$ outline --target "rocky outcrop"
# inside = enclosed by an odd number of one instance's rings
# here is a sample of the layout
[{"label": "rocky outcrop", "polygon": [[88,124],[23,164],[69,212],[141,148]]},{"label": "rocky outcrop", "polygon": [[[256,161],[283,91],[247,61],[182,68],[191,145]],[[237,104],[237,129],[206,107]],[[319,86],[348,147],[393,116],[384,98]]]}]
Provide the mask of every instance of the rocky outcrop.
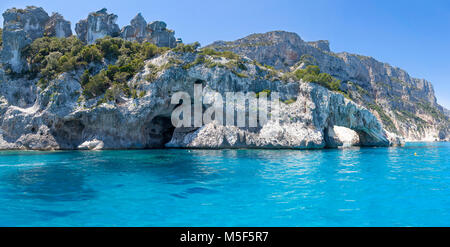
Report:
[{"label": "rocky outcrop", "polygon": [[254,34],[238,40],[229,42],[222,41],[216,42],[207,47],[223,51],[228,50],[255,60],[259,62],[288,72],[303,68],[309,65],[318,65],[321,71],[329,74],[342,81],[340,90],[346,92],[353,101],[370,109],[382,122],[386,129],[411,141],[426,140],[450,140],[449,119],[443,107],[437,104],[432,84],[425,80],[411,77],[406,71],[378,61],[370,57],[346,53],[334,53],[330,51],[328,41],[305,42],[297,34],[280,31],[275,31],[262,34]]},{"label": "rocky outcrop", "polygon": [[[29,7],[23,10],[11,9],[4,13],[3,47],[0,74],[0,149],[107,149],[168,147],[191,148],[293,148],[298,149],[331,147],[400,145],[405,140],[449,140],[450,129],[448,112],[436,103],[432,84],[425,80],[412,78],[404,71],[371,58],[352,54],[331,52],[328,41],[305,42],[297,34],[279,31],[252,35],[234,42],[218,41],[208,47],[223,51],[229,50],[242,55],[239,59],[227,54],[208,52],[191,52],[197,48],[169,50],[145,62],[145,66],[121,87],[117,87],[113,93],[113,100],[103,94],[91,99],[84,98],[80,78],[84,69],[60,74],[41,88],[37,86],[38,78],[32,80],[9,71],[20,72],[27,68],[20,51],[34,40],[45,35],[63,37],[70,35],[70,24],[57,13],[50,17],[41,8]],[[278,92],[283,103],[279,105],[270,105],[270,109],[280,113],[280,119],[260,122],[257,127],[240,127],[211,122],[199,127],[173,127],[170,116],[176,106],[170,102],[173,94],[180,91],[187,92],[192,96],[194,85],[203,85],[203,98],[213,100],[203,106],[208,108],[216,102],[209,95],[214,92],[223,95],[227,92]],[[139,13],[121,33],[116,23],[117,17],[103,9],[89,15],[87,19],[79,22],[76,27],[78,37],[88,45],[105,36],[120,36],[128,41],[151,42],[159,46],[174,47],[177,43],[173,31],[168,30],[164,22],[158,21],[148,24]],[[309,65],[318,65],[320,70],[342,81],[337,94],[317,84],[294,79],[291,72]],[[94,74],[108,66],[106,59],[101,62],[88,64]],[[236,106],[249,116],[249,102]],[[277,70],[259,63],[274,66]]]},{"label": "rocky outcrop", "polygon": [[63,18],[63,16],[58,13],[53,13],[49,20],[48,21],[45,26],[45,30],[44,32],[45,36],[55,37],[59,38],[63,38],[68,37],[72,35],[71,24],[71,23]]},{"label": "rocky outcrop", "polygon": [[12,8],[3,13],[4,22],[3,25],[3,48],[1,52],[1,57],[3,64],[14,72],[18,73],[25,69],[25,64],[21,55],[21,51],[25,46],[29,44],[34,40],[44,35],[45,26],[49,18],[48,14],[41,8],[31,6],[24,9],[20,9]]},{"label": "rocky outcrop", "polygon": [[120,28],[116,23],[118,16],[113,14],[108,14],[106,7],[96,12],[90,13],[86,19],[79,21],[76,25],[75,30],[79,39],[88,44],[94,43],[96,39],[102,38],[106,36],[116,37],[120,35]]},{"label": "rocky outcrop", "polygon": [[[379,121],[366,109],[345,98],[340,94],[332,92],[316,84],[294,81],[288,82],[266,77],[271,72],[247,59],[241,60],[246,69],[230,68],[223,66],[210,66],[208,62],[198,63],[188,68],[184,65],[194,63],[199,55],[192,53],[177,53],[169,51],[148,61],[144,69],[128,82],[129,87],[143,93],[142,97],[134,98],[122,95],[120,101],[111,101],[101,104],[97,104],[98,99],[86,100],[81,97],[80,73],[64,73],[57,79],[51,81],[46,89],[40,90],[33,81],[8,79],[0,84],[0,149],[102,149],[171,147],[194,148],[320,148],[331,146],[327,137],[330,128],[341,126],[351,129],[358,135],[359,141],[354,141],[352,145],[386,146],[391,144]],[[211,93],[242,92],[270,90],[279,93],[281,100],[290,102],[271,107],[281,112],[279,122],[272,120],[252,128],[229,126],[225,126],[212,122],[199,128],[189,127],[174,128],[171,123],[171,114],[176,105],[171,103],[172,94],[182,91],[192,94],[194,84],[203,84],[203,97]],[[233,61],[227,59],[207,56],[208,61],[223,64],[228,64]],[[151,81],[145,78],[156,72],[156,77]],[[23,88],[20,92],[14,93],[18,88]],[[244,107],[247,115],[250,108]],[[246,74],[240,77],[236,72]],[[347,143],[344,137],[341,143]]]},{"label": "rocky outcrop", "polygon": [[139,14],[134,17],[131,21],[131,25],[128,25],[122,28],[121,35],[122,38],[126,40],[131,41],[144,42],[148,37],[149,31],[147,28],[147,23],[141,14],[140,12]]},{"label": "rocky outcrop", "polygon": [[21,52],[23,48],[30,44],[35,40],[44,36],[61,38],[71,36],[72,34],[70,22],[65,20],[60,14],[54,13],[51,17],[41,8],[30,6],[24,9],[17,9],[15,8],[9,9],[3,14],[4,20],[4,29],[2,37],[3,41],[3,48],[1,52],[1,61],[6,68],[16,73],[20,73],[27,70],[27,64],[23,60]]},{"label": "rocky outcrop", "polygon": [[148,25],[149,29],[151,33],[149,39],[149,41],[161,47],[170,47],[172,48],[176,46],[176,40],[174,36],[174,31],[166,29],[166,23],[161,21],[154,21]]},{"label": "rocky outcrop", "polygon": [[168,47],[172,48],[177,46],[177,42],[174,31],[168,30],[165,22],[159,21],[155,21],[147,25],[147,23],[140,13],[131,20],[131,24],[122,28],[121,35],[122,38],[129,41],[146,42],[150,42],[160,47]]},{"label": "rocky outcrop", "polygon": [[320,41],[307,42],[307,44],[313,47],[326,52],[330,52],[331,51],[330,48],[329,41],[325,40],[318,40]]}]

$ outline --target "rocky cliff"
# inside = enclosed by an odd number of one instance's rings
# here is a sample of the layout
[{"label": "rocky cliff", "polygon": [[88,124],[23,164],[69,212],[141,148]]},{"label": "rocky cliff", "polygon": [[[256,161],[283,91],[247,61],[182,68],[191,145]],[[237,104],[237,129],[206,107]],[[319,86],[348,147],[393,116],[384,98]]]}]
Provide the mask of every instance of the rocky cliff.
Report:
[{"label": "rocky cliff", "polygon": [[[16,18],[5,18],[2,58],[0,72],[0,149],[106,149],[172,147],[187,148],[292,148],[296,149],[355,146],[386,146],[403,144],[399,135],[408,136],[397,130],[414,131],[407,128],[390,129],[379,111],[383,106],[383,93],[378,91],[375,97],[369,94],[363,96],[360,91],[367,79],[356,75],[363,74],[364,68],[369,70],[369,78],[378,81],[385,72],[422,88],[414,89],[409,86],[398,88],[398,93],[407,98],[435,101],[431,85],[425,81],[411,78],[397,69],[385,66],[373,68],[378,62],[354,62],[356,55],[330,55],[328,41],[304,42],[295,34],[280,32],[250,36],[258,42],[250,44],[244,39],[237,45],[227,42],[218,42],[211,46],[218,50],[234,49],[235,53],[210,49],[199,49],[198,44],[173,46],[173,34],[162,21],[147,23],[140,13],[120,32],[115,22],[117,16],[107,13],[105,9],[91,14],[77,25],[78,38],[68,36],[67,23],[58,15],[48,16],[41,8],[31,7],[24,10],[8,10],[7,12],[26,14],[30,20],[13,27]],[[172,112],[178,105],[170,103],[175,92],[187,92],[192,98],[195,85],[201,85],[201,94],[206,103],[202,106],[209,109],[221,100],[210,95],[224,95],[228,92],[267,94],[272,97],[279,93],[280,105],[270,105],[269,110],[280,113],[278,122],[270,115],[269,120],[254,127],[240,127],[220,124],[214,113],[214,121],[198,127],[187,126],[175,128],[171,122]],[[355,77],[359,79],[340,84],[328,74],[312,70],[325,84],[304,79],[297,72],[309,71],[310,64],[317,64],[321,69],[342,80]],[[442,140],[448,137],[448,118],[437,120],[432,115],[426,128],[439,130]],[[248,116],[252,108],[249,102],[235,105]],[[16,72],[10,69],[14,65],[29,69]],[[18,63],[12,63],[10,53],[17,54]],[[416,122],[401,121],[414,129]],[[26,41],[14,46],[21,37]],[[404,115],[413,113],[407,107]],[[27,23],[37,23],[30,29]],[[337,72],[333,72],[337,66],[343,66]],[[390,93],[396,90],[378,89]],[[280,70],[260,63],[273,65]],[[440,109],[435,104],[430,109]]]},{"label": "rocky cliff", "polygon": [[60,14],[54,13],[51,17],[41,8],[31,6],[24,9],[17,9],[15,8],[7,10],[3,15],[4,21],[2,39],[3,43],[2,45],[1,58],[4,69],[10,70],[15,73],[19,73],[27,69],[27,65],[22,56],[21,51],[28,45],[38,38],[45,36],[43,35],[58,37],[67,37],[72,34],[69,21],[64,20]]},{"label": "rocky cliff", "polygon": [[[63,73],[49,83],[45,90],[37,87],[35,81],[6,79],[0,83],[1,102],[0,107],[1,122],[0,145],[1,149],[99,149],[173,147],[206,148],[317,148],[342,146],[345,140],[338,137],[334,130],[335,126],[345,127],[350,132],[344,138],[357,139],[352,145],[385,146],[399,143],[399,139],[393,139],[383,129],[377,118],[367,110],[351,101],[318,85],[304,82],[287,82],[267,77],[271,72],[247,59],[240,60],[241,67],[229,67],[237,61],[218,56],[207,56],[194,52],[167,51],[147,61],[146,65],[127,83],[128,87],[143,93],[138,97],[126,96],[123,92],[110,99],[102,102],[103,96],[87,100],[82,93],[83,89],[80,83],[80,73]],[[217,125],[215,121],[200,128],[189,127],[173,128],[170,120],[172,111],[176,105],[171,104],[171,97],[174,93],[183,91],[192,93],[194,84],[203,84],[205,96],[208,92],[224,93],[231,91],[244,92],[270,90],[280,93],[281,101],[290,103],[280,103],[279,110],[281,118],[279,124],[269,121],[262,126],[251,128]],[[205,57],[202,63],[197,62],[199,57]],[[247,115],[250,108],[246,108]]]},{"label": "rocky cliff", "polygon": [[122,38],[129,41],[146,42],[150,42],[155,44],[161,47],[168,47],[172,48],[176,46],[175,32],[167,29],[166,23],[161,21],[155,21],[151,23],[147,24],[147,23],[140,13],[132,19],[130,24],[122,28],[121,35]]},{"label": "rocky cliff", "polygon": [[406,71],[378,61],[370,57],[346,53],[335,53],[330,51],[328,41],[305,42],[297,34],[283,31],[275,31],[262,34],[254,34],[238,40],[229,42],[219,41],[207,46],[222,51],[230,51],[254,59],[259,62],[287,72],[304,68],[311,64],[319,67],[321,71],[327,73],[341,81],[340,90],[347,94],[353,101],[366,107],[381,120],[385,128],[412,141],[427,140],[448,140],[450,131],[449,126],[449,119],[443,107],[437,104],[432,84],[425,80],[411,77]]}]

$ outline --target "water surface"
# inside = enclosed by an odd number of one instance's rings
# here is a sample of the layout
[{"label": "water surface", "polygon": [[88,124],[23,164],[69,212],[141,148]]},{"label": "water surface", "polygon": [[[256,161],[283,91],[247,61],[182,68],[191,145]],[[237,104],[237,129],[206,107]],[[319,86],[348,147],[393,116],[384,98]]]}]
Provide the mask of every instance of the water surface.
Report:
[{"label": "water surface", "polygon": [[337,150],[146,150],[120,151],[69,151],[47,152],[23,151],[0,151],[0,226],[450,226],[450,143],[411,143],[404,147],[386,148],[360,148]]}]

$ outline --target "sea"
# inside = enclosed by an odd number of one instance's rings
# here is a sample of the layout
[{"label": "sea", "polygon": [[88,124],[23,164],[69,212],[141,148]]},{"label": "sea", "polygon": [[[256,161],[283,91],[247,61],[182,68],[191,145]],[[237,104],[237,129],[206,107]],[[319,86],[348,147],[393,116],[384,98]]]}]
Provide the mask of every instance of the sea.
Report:
[{"label": "sea", "polygon": [[302,150],[203,150],[171,149],[90,151],[0,151],[0,226],[204,226],[445,226],[450,226],[450,143],[446,142],[408,143],[403,147]]}]

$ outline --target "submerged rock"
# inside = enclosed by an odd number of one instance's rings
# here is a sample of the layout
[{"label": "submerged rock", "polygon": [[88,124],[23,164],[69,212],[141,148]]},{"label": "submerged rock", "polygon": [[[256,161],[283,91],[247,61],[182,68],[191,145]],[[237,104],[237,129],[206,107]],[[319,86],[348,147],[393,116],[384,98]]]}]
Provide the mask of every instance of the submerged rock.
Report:
[{"label": "submerged rock", "polygon": [[95,42],[95,40],[102,38],[106,36],[116,37],[120,35],[120,28],[116,23],[118,16],[113,14],[108,14],[106,7],[96,12],[90,13],[86,19],[79,21],[76,25],[75,30],[79,39],[88,44],[91,44]]}]

